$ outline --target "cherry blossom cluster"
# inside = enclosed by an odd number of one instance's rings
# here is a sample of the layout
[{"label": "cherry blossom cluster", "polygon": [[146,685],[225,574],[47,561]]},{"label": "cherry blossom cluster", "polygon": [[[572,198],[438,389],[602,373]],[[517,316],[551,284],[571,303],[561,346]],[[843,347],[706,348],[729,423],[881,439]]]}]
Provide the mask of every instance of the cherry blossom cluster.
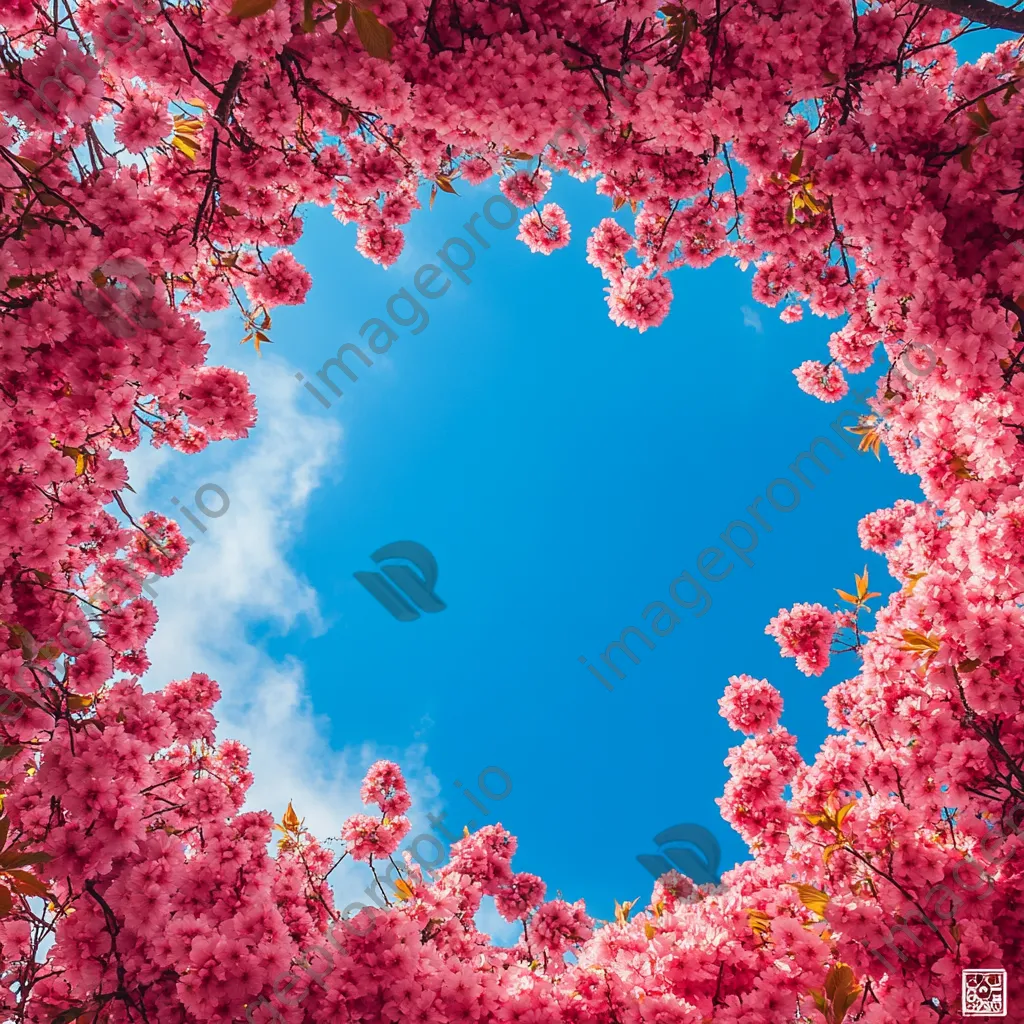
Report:
[{"label": "cherry blossom cluster", "polygon": [[[902,0],[697,1],[693,7],[642,0],[554,3],[542,0],[135,0],[130,10],[115,0],[3,0],[0,118],[0,674],[25,713],[0,715],[0,985],[8,1018],[48,1024],[227,1024],[231,1021],[591,1022],[622,1024],[930,1022],[959,1014],[960,968],[1024,963],[1024,844],[1014,815],[1024,797],[1024,362],[1022,58],[1013,40],[967,65],[957,59],[958,15]],[[707,887],[672,872],[658,880],[649,901],[619,903],[605,923],[511,867],[517,840],[498,825],[462,837],[431,881],[406,857],[394,905],[340,923],[328,877],[336,861],[295,814],[240,810],[252,780],[244,747],[216,737],[217,684],[199,672],[150,694],[139,686],[157,616],[143,584],[179,568],[189,546],[177,522],[138,508],[121,455],[145,442],[189,453],[248,433],[256,407],[242,374],[206,364],[208,346],[194,314],[234,307],[254,348],[269,341],[274,307],[302,303],[311,279],[292,254],[310,203],[354,226],[356,250],[385,267],[395,262],[422,198],[458,203],[460,182],[496,184],[519,218],[518,238],[542,256],[568,244],[572,230],[556,199],[558,171],[593,183],[610,213],[587,232],[586,259],[602,275],[611,319],[641,332],[665,322],[676,271],[730,259],[752,273],[752,295],[791,322],[808,312],[842,322],[828,340],[829,363],[801,353],[797,384],[830,402],[879,359],[932,372],[879,379],[861,446],[887,451],[924,494],[861,520],[862,545],[884,558],[897,587],[885,597],[868,591],[866,573],[833,611],[822,596],[777,614],[768,629],[809,679],[847,658],[848,677],[823,695],[832,734],[808,762],[783,724],[781,699],[766,681],[734,676],[721,710],[748,737],[730,752],[722,812],[749,844],[753,857]],[[381,812],[344,825],[353,858],[389,855],[408,826],[398,768],[377,765],[364,792]],[[523,930],[514,947],[496,947],[475,919],[485,896]],[[984,881],[985,898],[960,883],[966,864]]]}]

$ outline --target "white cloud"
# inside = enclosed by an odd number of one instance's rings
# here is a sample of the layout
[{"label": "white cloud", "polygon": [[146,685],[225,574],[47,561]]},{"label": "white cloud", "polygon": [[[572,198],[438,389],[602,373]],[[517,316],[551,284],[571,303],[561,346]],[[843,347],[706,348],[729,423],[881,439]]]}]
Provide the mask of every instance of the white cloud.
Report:
[{"label": "white cloud", "polygon": [[[437,780],[424,768],[425,746],[416,741],[405,751],[378,752],[370,742],[338,751],[327,740],[328,718],[315,713],[307,688],[304,666],[294,658],[274,659],[261,643],[248,640],[255,626],[284,634],[306,622],[316,631],[323,630],[316,592],[288,560],[289,546],[301,529],[310,495],[326,478],[339,476],[342,431],[335,420],[300,411],[308,406],[290,365],[275,355],[253,361],[251,350],[217,343],[217,335],[236,332],[219,317],[204,324],[213,337],[212,362],[226,362],[225,353],[243,364],[259,406],[259,421],[247,439],[218,445],[198,457],[141,449],[128,456],[135,509],[152,509],[175,518],[194,542],[179,573],[153,583],[160,622],[148,648],[152,664],[142,683],[152,689],[199,671],[218,681],[224,696],[216,709],[218,738],[237,737],[251,749],[254,778],[246,806],[269,809],[279,817],[290,800],[316,836],[338,835],[344,817],[364,809],[358,799],[359,782],[368,763],[380,756],[393,756],[410,772],[410,787],[420,809],[438,795]],[[371,879],[367,870],[346,861],[331,877],[340,900],[354,900]],[[205,518],[190,497],[203,482],[217,483],[229,496],[229,509],[219,518]],[[208,529],[202,535],[169,502],[175,494]],[[206,503],[215,510],[219,500],[208,493]]]},{"label": "white cloud", "polygon": [[751,327],[759,334],[763,333],[763,326],[760,315],[756,310],[745,305],[740,308],[743,315],[743,323],[745,327]]}]

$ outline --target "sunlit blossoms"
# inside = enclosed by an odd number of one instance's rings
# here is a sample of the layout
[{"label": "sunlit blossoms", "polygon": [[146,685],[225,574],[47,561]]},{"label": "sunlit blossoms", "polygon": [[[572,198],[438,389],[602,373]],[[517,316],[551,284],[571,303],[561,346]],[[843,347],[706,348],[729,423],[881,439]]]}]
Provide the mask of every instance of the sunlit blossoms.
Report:
[{"label": "sunlit blossoms", "polygon": [[[0,81],[0,640],[4,692],[0,717],[0,983],[8,1019],[43,1024],[228,1024],[233,1021],[590,1024],[940,1023],[959,1016],[962,966],[1019,968],[1024,959],[1024,730],[1024,357],[1021,51],[1011,39],[974,64],[961,64],[951,43],[964,31],[955,13],[893,0],[658,3],[286,0],[80,0],[3,3],[4,69]],[[207,345],[193,313],[232,309],[244,338],[265,344],[276,306],[302,303],[312,281],[291,253],[312,203],[354,229],[357,252],[387,268],[401,255],[409,220],[481,184],[520,208],[519,240],[558,267],[585,253],[615,323],[642,332],[667,322],[675,288],[700,287],[693,271],[726,259],[751,275],[752,297],[794,322],[798,309],[830,320],[827,351],[793,353],[797,387],[836,402],[854,374],[878,373],[872,413],[854,428],[865,452],[887,452],[925,496],[863,517],[858,536],[890,569],[888,585],[817,596],[775,616],[767,629],[812,683],[831,662],[846,676],[823,696],[831,734],[808,762],[798,751],[774,687],[747,675],[730,679],[720,710],[747,738],[729,752],[722,813],[748,843],[753,857],[709,888],[671,872],[646,900],[588,912],[512,866],[517,841],[498,825],[460,839],[434,877],[391,858],[408,829],[409,795],[396,765],[374,764],[361,793],[370,812],[339,822],[349,853],[372,873],[382,857],[402,884],[380,881],[386,908],[342,920],[328,881],[335,860],[292,810],[241,812],[251,779],[246,749],[216,736],[217,685],[200,671],[153,694],[139,687],[157,617],[146,584],[179,568],[189,546],[178,525],[138,507],[120,454],[146,443],[194,453],[213,441],[246,437],[256,403],[240,373],[206,365]],[[592,184],[608,215],[571,233],[555,171]],[[523,931],[515,947],[495,948],[474,917],[487,896]],[[721,386],[744,368],[734,339],[684,337],[680,343],[715,345],[722,354]]]}]

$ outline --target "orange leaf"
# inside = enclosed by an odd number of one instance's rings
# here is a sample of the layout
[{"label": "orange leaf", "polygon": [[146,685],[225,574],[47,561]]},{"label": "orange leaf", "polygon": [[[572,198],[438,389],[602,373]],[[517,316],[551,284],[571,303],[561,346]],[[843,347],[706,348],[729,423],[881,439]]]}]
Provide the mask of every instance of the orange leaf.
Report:
[{"label": "orange leaf", "polygon": [[451,183],[451,179],[449,176],[442,174],[438,174],[435,181],[440,188],[445,193],[459,195]]},{"label": "orange leaf", "polygon": [[752,908],[747,908],[748,922],[753,932],[756,934],[764,936],[770,932],[770,917],[762,911]]},{"label": "orange leaf", "polygon": [[290,800],[288,806],[282,818],[281,824],[284,830],[292,832],[297,831],[301,824],[301,822],[294,809]]}]

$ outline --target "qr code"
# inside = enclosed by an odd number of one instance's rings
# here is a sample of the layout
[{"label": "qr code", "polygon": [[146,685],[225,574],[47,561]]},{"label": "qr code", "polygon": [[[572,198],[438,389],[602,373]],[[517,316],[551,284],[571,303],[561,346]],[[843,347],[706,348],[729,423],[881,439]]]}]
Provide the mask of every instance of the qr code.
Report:
[{"label": "qr code", "polygon": [[1006,971],[999,969],[963,969],[962,974],[962,1016],[1005,1016],[1007,1012]]}]

